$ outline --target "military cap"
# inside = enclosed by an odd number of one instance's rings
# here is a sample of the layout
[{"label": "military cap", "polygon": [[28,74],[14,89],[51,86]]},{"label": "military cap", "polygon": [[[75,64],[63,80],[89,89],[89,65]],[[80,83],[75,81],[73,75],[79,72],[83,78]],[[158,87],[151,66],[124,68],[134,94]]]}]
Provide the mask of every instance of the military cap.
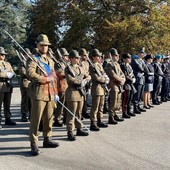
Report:
[{"label": "military cap", "polygon": [[36,44],[37,42],[37,44],[46,45],[51,45],[51,43],[50,43],[48,38],[47,35],[43,34],[40,34],[37,38]]},{"label": "military cap", "polygon": [[145,57],[145,60],[152,59],[153,59],[151,54],[147,54]]},{"label": "military cap", "polygon": [[75,50],[71,50],[69,53],[69,58],[80,58],[79,53]]},{"label": "military cap", "polygon": [[145,53],[145,47],[142,47],[138,49],[138,53]]},{"label": "military cap", "polygon": [[65,49],[67,48],[61,48],[60,51],[63,56],[69,56],[69,54],[67,50]]},{"label": "military cap", "polygon": [[131,58],[131,55],[129,53],[125,53],[124,55],[123,53],[123,59],[130,58]]},{"label": "military cap", "polygon": [[139,56],[138,55],[134,55],[133,54],[132,59],[139,59]]},{"label": "military cap", "polygon": [[7,54],[2,46],[1,48],[0,46],[0,54],[7,55]]},{"label": "military cap", "polygon": [[32,51],[32,54],[35,55],[39,53],[39,52],[38,48],[34,48]]},{"label": "military cap", "polygon": [[79,50],[79,54],[82,55],[88,56],[86,55],[88,55],[86,49],[84,48],[80,48]]},{"label": "military cap", "polygon": [[162,55],[160,54],[156,54],[155,57],[155,59],[161,59],[162,57]]},{"label": "military cap", "polygon": [[117,55],[118,56],[119,55],[117,49],[113,48],[111,48],[110,51],[111,55]]},{"label": "military cap", "polygon": [[100,58],[102,54],[100,53],[98,49],[93,49],[91,50],[89,56],[90,54],[90,57],[100,56]]}]

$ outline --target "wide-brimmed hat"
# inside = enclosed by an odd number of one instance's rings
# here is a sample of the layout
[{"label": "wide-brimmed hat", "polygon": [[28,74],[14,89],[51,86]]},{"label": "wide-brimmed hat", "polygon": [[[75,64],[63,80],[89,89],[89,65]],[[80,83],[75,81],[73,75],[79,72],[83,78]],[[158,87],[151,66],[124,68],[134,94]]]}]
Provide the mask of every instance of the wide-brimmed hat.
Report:
[{"label": "wide-brimmed hat", "polygon": [[69,58],[80,58],[78,51],[74,50],[71,50],[69,53]]},{"label": "wide-brimmed hat", "polygon": [[0,54],[7,55],[9,53],[6,53],[3,47],[0,47]]},{"label": "wide-brimmed hat", "polygon": [[67,48],[62,48],[61,47],[60,52],[63,56],[69,56],[69,54],[67,50],[65,49]]},{"label": "wide-brimmed hat", "polygon": [[40,34],[37,38],[36,44],[37,42],[37,44],[46,45],[51,45],[51,43],[50,43],[48,38],[47,35],[43,34]]},{"label": "wide-brimmed hat", "polygon": [[86,55],[88,55],[86,49],[84,48],[80,48],[79,50],[79,54],[82,55],[88,56]]},{"label": "wide-brimmed hat", "polygon": [[100,56],[99,57],[103,56],[102,55],[102,53],[100,53],[98,49],[93,49],[90,51],[90,55],[89,53],[90,57]]},{"label": "wide-brimmed hat", "polygon": [[113,48],[111,48],[110,51],[111,55],[115,55],[118,56],[119,55],[117,49]]}]

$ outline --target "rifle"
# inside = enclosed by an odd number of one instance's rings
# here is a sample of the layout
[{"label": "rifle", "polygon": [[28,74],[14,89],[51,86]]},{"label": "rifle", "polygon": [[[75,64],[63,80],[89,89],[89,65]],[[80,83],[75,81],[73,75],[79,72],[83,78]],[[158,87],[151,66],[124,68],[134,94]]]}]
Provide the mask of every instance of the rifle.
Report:
[{"label": "rifle", "polygon": [[[113,60],[111,54],[112,53],[109,53],[110,59],[112,63],[112,68],[118,76],[120,76],[114,66]],[[119,93],[123,93],[124,91],[121,85],[118,85]]]},{"label": "rifle", "polygon": [[61,63],[53,56],[53,52],[51,48],[50,47],[48,52],[51,58],[52,58],[59,68],[61,68],[64,72],[64,68],[63,68]]},{"label": "rifle", "polygon": [[[101,72],[98,71],[88,56],[87,55],[87,59],[95,74],[96,73],[100,78],[102,76]],[[109,90],[106,83],[105,83],[101,85],[107,94],[108,92],[109,94]]]},{"label": "rifle", "polygon": [[36,61],[36,60],[29,55],[26,50],[24,50],[18,42],[5,30],[4,31],[13,41],[24,53],[29,57],[27,58],[30,58],[36,65],[44,74],[45,76],[49,76],[47,74],[44,70]]},{"label": "rifle", "polygon": [[26,68],[26,59],[23,55],[23,54],[18,52],[18,50],[16,50],[17,55],[22,63],[23,63]]},{"label": "rifle", "polygon": [[[74,72],[68,63],[64,61],[64,60],[59,50],[60,49],[57,49],[57,53],[58,53],[60,59],[68,69],[69,72],[71,76],[80,80],[82,80],[82,78],[83,78],[81,74],[78,76],[76,76]],[[83,89],[82,85],[75,85],[76,89],[79,91],[82,96],[86,96],[86,95]]]}]

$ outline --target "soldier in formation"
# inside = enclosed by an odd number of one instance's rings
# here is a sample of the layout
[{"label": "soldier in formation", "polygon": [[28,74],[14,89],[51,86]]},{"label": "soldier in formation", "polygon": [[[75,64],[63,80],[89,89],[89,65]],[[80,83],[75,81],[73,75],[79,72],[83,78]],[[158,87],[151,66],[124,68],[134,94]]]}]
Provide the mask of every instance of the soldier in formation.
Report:
[{"label": "soldier in formation", "polygon": [[7,54],[2,46],[1,48],[0,46],[0,128],[2,128],[1,124],[2,118],[2,103],[4,107],[5,125],[16,125],[16,123],[12,120],[11,119],[12,115],[10,111],[11,97],[13,89],[11,82],[12,78],[16,75],[15,74],[12,68],[10,63],[6,61],[5,62],[5,58]]}]

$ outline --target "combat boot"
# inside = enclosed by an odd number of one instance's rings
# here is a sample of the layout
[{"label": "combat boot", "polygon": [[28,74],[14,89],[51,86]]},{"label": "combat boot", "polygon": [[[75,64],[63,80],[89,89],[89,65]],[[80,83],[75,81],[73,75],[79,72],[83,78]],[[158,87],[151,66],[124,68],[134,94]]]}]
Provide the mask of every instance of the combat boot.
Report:
[{"label": "combat boot", "polygon": [[44,137],[43,146],[45,148],[55,148],[59,146],[59,143],[56,142],[50,139],[52,138],[48,137]]},{"label": "combat boot", "polygon": [[76,139],[76,138],[73,133],[72,131],[68,131],[67,133],[68,137],[68,140],[73,141],[77,140]]},{"label": "combat boot", "polygon": [[99,131],[100,130],[96,123],[96,122],[91,121],[90,130],[93,131]]},{"label": "combat boot", "polygon": [[141,110],[140,112],[137,106],[135,106],[134,109],[134,113],[139,114],[141,114]]},{"label": "combat boot", "polygon": [[77,136],[88,136],[89,134],[89,133],[81,129],[77,129]]},{"label": "combat boot", "polygon": [[107,128],[109,126],[100,119],[98,119],[98,121],[97,126],[103,128]]},{"label": "combat boot", "polygon": [[16,125],[16,122],[15,122],[9,118],[6,118],[5,123],[5,125]]},{"label": "combat boot", "polygon": [[116,122],[121,122],[125,120],[117,115],[115,115],[114,118],[114,120],[118,121]]},{"label": "combat boot", "polygon": [[109,118],[108,123],[111,124],[117,124],[118,122],[113,118],[115,117],[109,116]]},{"label": "combat boot", "polygon": [[128,118],[129,120],[130,116],[127,112],[123,112],[122,115],[123,118]]},{"label": "combat boot", "polygon": [[37,144],[35,142],[31,142],[31,152],[33,156],[36,156],[40,154],[40,150],[38,148]]},{"label": "combat boot", "polygon": [[62,122],[61,122],[57,120],[55,120],[53,124],[54,127],[62,127],[63,126]]}]

